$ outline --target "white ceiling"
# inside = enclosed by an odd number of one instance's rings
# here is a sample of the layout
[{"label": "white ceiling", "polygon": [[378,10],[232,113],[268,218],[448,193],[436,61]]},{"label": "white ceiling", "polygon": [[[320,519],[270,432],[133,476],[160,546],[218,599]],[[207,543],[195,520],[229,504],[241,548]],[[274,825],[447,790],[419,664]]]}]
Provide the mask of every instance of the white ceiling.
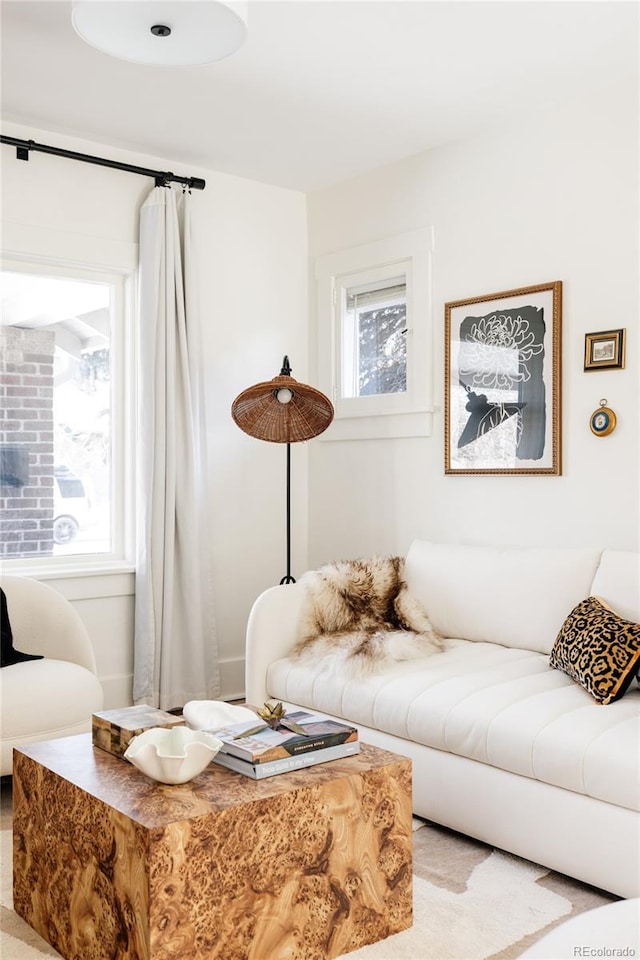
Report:
[{"label": "white ceiling", "polygon": [[0,7],[2,35],[2,111],[4,119],[150,154],[181,165],[171,167],[179,175],[189,175],[188,163],[307,192],[452,140],[464,138],[542,111],[561,100],[585,100],[612,83],[638,84],[638,2],[613,0],[497,0],[442,0],[255,0],[249,3],[249,42],[231,58],[211,65],[185,68],[154,68],[116,60],[83,43],[71,26],[71,3],[58,0],[2,0]]}]

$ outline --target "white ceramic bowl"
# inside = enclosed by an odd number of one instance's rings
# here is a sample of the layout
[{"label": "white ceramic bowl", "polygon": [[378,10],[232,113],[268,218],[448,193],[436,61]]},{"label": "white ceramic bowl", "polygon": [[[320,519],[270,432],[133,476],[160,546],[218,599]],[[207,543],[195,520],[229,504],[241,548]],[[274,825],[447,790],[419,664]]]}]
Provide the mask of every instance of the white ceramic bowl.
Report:
[{"label": "white ceramic bowl", "polygon": [[203,771],[222,746],[222,741],[211,734],[202,731],[192,730],[185,726],[169,728],[151,728],[132,739],[123,756],[150,778],[166,784],[181,784],[190,780]]}]

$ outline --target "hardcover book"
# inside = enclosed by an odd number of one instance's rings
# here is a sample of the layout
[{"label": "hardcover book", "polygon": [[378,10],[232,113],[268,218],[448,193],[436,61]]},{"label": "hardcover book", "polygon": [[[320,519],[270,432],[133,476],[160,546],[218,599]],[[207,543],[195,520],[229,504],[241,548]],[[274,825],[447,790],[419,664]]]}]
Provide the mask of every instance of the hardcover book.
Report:
[{"label": "hardcover book", "polygon": [[327,719],[301,710],[286,714],[287,721],[292,721],[305,730],[304,734],[295,733],[283,727],[274,730],[269,727],[256,731],[260,721],[255,722],[247,721],[216,731],[216,736],[223,742],[222,753],[231,755],[249,763],[259,764],[292,757],[358,740],[358,729],[349,724]]},{"label": "hardcover book", "polygon": [[268,762],[254,764],[227,753],[220,752],[213,758],[213,762],[246,776],[257,780],[302,769],[307,767],[350,756],[359,753],[360,745],[358,740],[351,740],[344,743],[281,759]]}]

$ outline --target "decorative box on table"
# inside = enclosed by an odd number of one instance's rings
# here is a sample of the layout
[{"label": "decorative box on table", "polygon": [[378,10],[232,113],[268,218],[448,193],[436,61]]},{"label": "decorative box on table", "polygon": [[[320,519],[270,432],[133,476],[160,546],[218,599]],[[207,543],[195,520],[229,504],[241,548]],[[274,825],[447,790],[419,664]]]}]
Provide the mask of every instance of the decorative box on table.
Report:
[{"label": "decorative box on table", "polygon": [[169,728],[186,724],[183,718],[150,706],[140,705],[100,712],[92,714],[92,741],[94,745],[118,757],[122,758],[131,740],[146,730],[154,727]]}]

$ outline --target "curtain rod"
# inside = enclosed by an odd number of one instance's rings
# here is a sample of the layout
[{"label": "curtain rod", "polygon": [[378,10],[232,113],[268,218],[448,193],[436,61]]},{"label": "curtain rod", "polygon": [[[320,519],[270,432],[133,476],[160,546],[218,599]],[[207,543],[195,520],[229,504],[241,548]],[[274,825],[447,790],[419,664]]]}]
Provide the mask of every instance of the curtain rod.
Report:
[{"label": "curtain rod", "polygon": [[106,159],[37,143],[32,140],[23,140],[3,135],[0,135],[0,143],[16,146],[16,159],[29,161],[29,151],[35,151],[126,171],[155,179],[156,186],[165,186],[173,182],[185,185],[190,189],[205,190],[206,183],[204,179],[193,177],[182,177],[175,175],[171,172],[163,172]]}]

